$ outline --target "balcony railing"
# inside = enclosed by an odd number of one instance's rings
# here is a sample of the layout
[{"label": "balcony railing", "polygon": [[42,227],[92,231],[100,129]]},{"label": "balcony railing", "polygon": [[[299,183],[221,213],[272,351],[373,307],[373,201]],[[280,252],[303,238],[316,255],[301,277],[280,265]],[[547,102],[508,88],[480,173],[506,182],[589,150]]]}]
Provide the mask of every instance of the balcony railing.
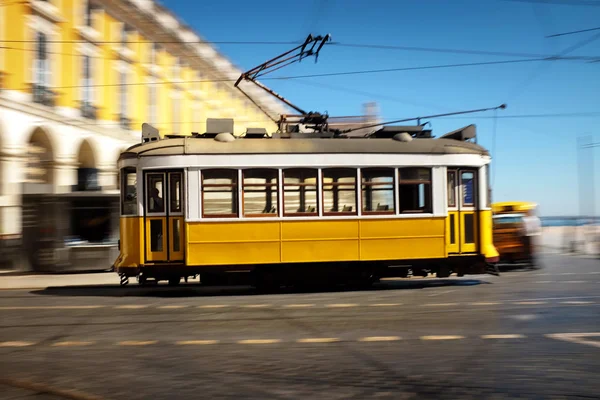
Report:
[{"label": "balcony railing", "polygon": [[126,130],[130,130],[131,122],[131,120],[123,115],[120,115],[119,118],[119,124],[121,128]]},{"label": "balcony railing", "polygon": [[41,104],[50,107],[54,107],[55,105],[56,93],[51,90],[47,87],[42,85],[37,84],[33,84],[33,102]]},{"label": "balcony railing", "polygon": [[95,106],[88,102],[82,102],[81,107],[81,113],[82,117],[93,120],[97,120],[97,109]]}]

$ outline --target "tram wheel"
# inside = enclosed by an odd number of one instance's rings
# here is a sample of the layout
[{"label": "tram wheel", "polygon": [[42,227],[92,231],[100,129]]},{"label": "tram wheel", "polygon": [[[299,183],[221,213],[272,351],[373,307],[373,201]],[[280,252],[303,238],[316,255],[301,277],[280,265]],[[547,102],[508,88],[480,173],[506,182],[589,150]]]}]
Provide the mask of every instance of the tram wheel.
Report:
[{"label": "tram wheel", "polygon": [[175,286],[179,285],[181,278],[179,277],[170,277],[168,281],[169,286]]}]

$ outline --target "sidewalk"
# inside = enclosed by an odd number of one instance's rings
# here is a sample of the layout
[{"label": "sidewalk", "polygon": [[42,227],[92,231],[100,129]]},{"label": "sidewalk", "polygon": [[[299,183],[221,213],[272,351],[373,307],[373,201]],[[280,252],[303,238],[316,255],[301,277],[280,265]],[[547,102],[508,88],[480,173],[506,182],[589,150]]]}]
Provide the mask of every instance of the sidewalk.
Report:
[{"label": "sidewalk", "polygon": [[101,272],[99,273],[58,274],[41,274],[31,275],[33,274],[21,275],[0,274],[0,290],[31,289],[41,289],[49,287],[66,286],[93,285],[119,285],[119,278],[117,274],[113,272]]}]

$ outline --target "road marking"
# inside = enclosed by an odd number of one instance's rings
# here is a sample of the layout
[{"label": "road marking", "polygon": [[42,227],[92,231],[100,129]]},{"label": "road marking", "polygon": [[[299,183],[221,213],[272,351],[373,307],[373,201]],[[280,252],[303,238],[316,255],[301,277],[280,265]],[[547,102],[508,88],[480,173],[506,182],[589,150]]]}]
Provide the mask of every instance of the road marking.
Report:
[{"label": "road marking", "polygon": [[553,281],[544,280],[542,281],[537,281],[534,283],[543,284],[549,284],[555,282]]},{"label": "road marking", "polygon": [[577,273],[571,272],[568,272],[564,273],[560,273],[557,275],[574,275]]},{"label": "road marking", "polygon": [[247,308],[264,308],[270,306],[270,304],[251,304],[249,305],[242,305],[242,307]]},{"label": "road marking", "polygon": [[594,304],[593,302],[589,301],[564,301],[560,303],[565,304],[580,305],[587,304]]},{"label": "road marking", "polygon": [[437,296],[454,292],[456,292],[456,290],[445,290],[447,291],[443,291],[434,293],[427,295],[430,297]]},{"label": "road marking", "polygon": [[340,303],[336,304],[330,304],[326,305],[326,307],[333,308],[342,308],[357,307],[358,305],[359,304],[351,303]]},{"label": "road marking", "polygon": [[428,304],[423,304],[423,306],[455,306],[459,304],[457,303],[426,303]]},{"label": "road marking", "polygon": [[218,344],[220,340],[188,340],[186,341],[179,341],[175,343],[178,345],[207,345]]},{"label": "road marking", "polygon": [[162,309],[180,309],[188,307],[187,305],[166,305],[164,306],[160,306],[157,308]]},{"label": "road marking", "polygon": [[207,309],[224,308],[228,306],[226,305],[201,305],[197,308]]},{"label": "road marking", "polygon": [[0,310],[31,310],[52,309],[94,309],[106,307],[101,305],[91,305],[87,306],[82,306],[6,306],[0,307]]},{"label": "road marking", "polygon": [[481,338],[486,339],[510,339],[525,338],[525,336],[520,334],[492,334],[488,335],[482,335]]},{"label": "road marking", "polygon": [[240,344],[268,344],[279,343],[282,341],[279,339],[250,339],[246,340],[241,340],[237,342]]},{"label": "road marking", "polygon": [[88,341],[64,341],[60,342],[53,343],[52,346],[57,347],[64,347],[81,346],[85,346],[94,344],[96,342]]},{"label": "road marking", "polygon": [[403,304],[401,303],[374,303],[376,304],[371,304],[368,306],[375,307],[389,307],[400,306]]},{"label": "road marking", "polygon": [[589,337],[599,337],[600,333],[559,333],[557,334],[547,334],[544,336],[551,338],[570,342],[575,343],[588,345],[598,347],[600,347],[600,341],[585,340],[584,338]]},{"label": "road marking", "polygon": [[547,304],[547,302],[545,301],[518,301],[514,303],[516,304],[523,305],[532,305]]},{"label": "road marking", "polygon": [[314,304],[290,304],[282,306],[285,308],[306,308],[313,307],[316,305]]},{"label": "road marking", "polygon": [[[564,300],[581,299],[585,299],[600,298],[600,295],[594,295],[592,296],[569,296],[557,297],[535,298],[522,299],[519,301],[537,301],[556,300]],[[507,302],[516,301],[513,299],[506,299]]]},{"label": "road marking", "polygon": [[595,271],[593,272],[589,272],[589,274],[595,275],[596,274],[600,274],[600,271]]},{"label": "road marking", "polygon": [[5,342],[0,342],[0,347],[23,347],[30,346],[35,344],[34,342],[20,341],[9,341]]},{"label": "road marking", "polygon": [[390,341],[394,341],[401,340],[401,337],[397,336],[381,336],[377,337],[373,336],[375,337],[364,337],[359,339],[359,341],[366,342],[373,342]]},{"label": "road marking", "polygon": [[567,283],[583,283],[586,281],[576,280],[573,280],[569,281],[564,281]]},{"label": "road marking", "polygon": [[297,342],[300,343],[330,343],[339,341],[339,339],[337,338],[305,338],[301,339],[298,339]]},{"label": "road marking", "polygon": [[149,305],[119,305],[114,307],[114,308],[119,309],[141,309],[149,307]]},{"label": "road marking", "polygon": [[476,302],[472,303],[469,303],[470,305],[481,306],[498,305],[502,304],[500,303],[502,302]]},{"label": "road marking", "polygon": [[152,340],[148,341],[122,341],[118,343],[119,345],[126,346],[143,346],[150,345],[158,343],[159,342],[155,340]]},{"label": "road marking", "polygon": [[430,336],[421,336],[421,340],[453,340],[462,339],[466,338],[464,336],[456,335],[434,335]]}]

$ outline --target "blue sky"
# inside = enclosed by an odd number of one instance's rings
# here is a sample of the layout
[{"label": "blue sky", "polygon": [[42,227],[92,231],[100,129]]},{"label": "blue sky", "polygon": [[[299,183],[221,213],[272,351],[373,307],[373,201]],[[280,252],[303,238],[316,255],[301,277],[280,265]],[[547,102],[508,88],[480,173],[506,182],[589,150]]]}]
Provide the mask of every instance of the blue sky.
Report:
[{"label": "blue sky", "polygon": [[[576,215],[579,211],[578,169],[576,144],[578,136],[593,135],[595,143],[600,141],[600,64],[577,61],[553,61],[395,72],[263,82],[304,109],[338,115],[359,115],[365,102],[377,101],[384,120],[495,106],[505,102],[509,106],[497,115],[563,114],[593,112],[596,116],[537,118],[506,118],[497,120],[495,147],[492,140],[494,121],[492,112],[431,120],[433,132],[436,136],[472,123],[478,126],[479,143],[493,151],[495,170],[494,201],[529,200],[539,202],[541,215]],[[304,2],[223,0],[216,2],[190,2],[186,0],[163,0],[163,4],[172,10],[208,41],[301,41],[309,34],[331,34],[334,42],[544,54],[556,54],[600,31],[550,38],[544,36],[600,26],[600,6],[590,6],[500,0],[412,0],[408,1],[308,0]],[[311,59],[275,72],[272,76],[281,76],[520,59],[521,57],[438,53],[434,52],[372,49],[327,46],[321,53],[317,64]],[[242,69],[249,69],[289,49],[290,45],[257,45],[217,44],[217,48]],[[569,54],[600,57],[600,38]],[[600,193],[599,153],[596,147],[595,188]],[[583,203],[587,214],[591,209],[591,202],[587,199]]]}]

